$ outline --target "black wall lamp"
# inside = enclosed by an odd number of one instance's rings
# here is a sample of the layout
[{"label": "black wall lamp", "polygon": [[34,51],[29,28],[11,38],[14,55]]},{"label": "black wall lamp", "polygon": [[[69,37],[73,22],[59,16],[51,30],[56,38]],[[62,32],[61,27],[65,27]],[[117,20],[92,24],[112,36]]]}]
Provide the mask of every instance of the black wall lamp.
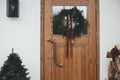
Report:
[{"label": "black wall lamp", "polygon": [[7,0],[7,16],[10,17],[19,17],[19,0]]}]

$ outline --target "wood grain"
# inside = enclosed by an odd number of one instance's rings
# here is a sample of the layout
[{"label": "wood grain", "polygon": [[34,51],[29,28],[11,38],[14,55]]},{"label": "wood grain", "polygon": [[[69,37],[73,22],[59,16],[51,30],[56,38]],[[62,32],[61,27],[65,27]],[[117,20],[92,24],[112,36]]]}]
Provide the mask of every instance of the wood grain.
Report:
[{"label": "wood grain", "polygon": [[[97,42],[97,38],[98,38],[96,35],[98,28],[98,22],[97,16],[98,18],[96,7],[96,0],[42,0],[42,26],[41,30],[42,29],[41,33],[42,33],[41,42],[42,40],[41,47],[41,80],[98,80],[97,75],[99,78],[99,72],[97,72],[99,66],[97,66],[97,58],[99,58],[97,49],[98,50],[97,46],[98,46]],[[66,42],[66,38],[62,36],[58,35],[53,35],[52,24],[52,6],[55,5],[86,5],[87,7],[87,19],[89,23],[87,35],[83,35],[80,37],[75,39],[74,41],[72,53],[71,51],[71,47],[69,47],[69,51],[72,56],[70,56],[66,57],[66,46],[67,48]],[[57,63],[63,63],[63,67],[58,67],[54,64],[53,59],[53,45],[46,40],[51,39],[52,39],[56,41],[57,45],[57,49],[56,58]]]}]

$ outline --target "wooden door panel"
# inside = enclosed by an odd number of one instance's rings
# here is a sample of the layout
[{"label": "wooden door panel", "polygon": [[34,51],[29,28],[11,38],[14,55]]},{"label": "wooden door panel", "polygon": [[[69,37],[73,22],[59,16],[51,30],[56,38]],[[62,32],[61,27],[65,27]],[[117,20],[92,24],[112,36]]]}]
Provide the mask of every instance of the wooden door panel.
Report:
[{"label": "wooden door panel", "polygon": [[89,0],[52,0],[52,4],[55,5],[78,5],[82,4],[83,5],[84,4],[85,5],[89,3]]},{"label": "wooden door panel", "polygon": [[53,77],[55,77],[51,80],[87,80],[87,64],[86,66],[88,54],[87,50],[88,52],[87,48],[88,49],[87,45],[83,45],[82,43],[82,45],[78,44],[79,45],[74,46],[73,51],[73,57],[69,58],[66,58],[65,51],[66,53],[66,48],[65,50],[66,46],[65,45],[61,45],[60,47],[60,43],[57,47],[57,52],[56,56],[57,60],[55,60],[59,63],[63,63],[65,65],[61,68],[55,66],[57,65],[53,64],[53,68],[52,73],[53,71]]},{"label": "wooden door panel", "polygon": [[[42,76],[43,76],[42,80],[97,80],[97,64],[96,66],[97,60],[97,36],[96,38],[97,27],[96,8],[96,0],[43,0],[42,6],[43,4],[42,15],[42,53],[42,61],[43,59],[42,66],[43,64],[42,69],[43,71]],[[73,47],[69,46],[69,56],[67,56],[67,50],[66,37],[64,37],[60,35],[54,35],[53,32],[52,11],[53,5],[61,5],[59,6],[68,5],[76,5],[74,6],[80,5],[78,6],[83,5],[87,6],[87,19],[89,24],[88,29],[88,33],[85,35],[83,35],[75,39],[74,40]],[[48,42],[49,39],[51,39],[55,41],[56,43],[56,62],[60,64],[63,64],[63,67],[60,67],[56,66],[53,60],[54,58],[54,48],[52,43]]]}]

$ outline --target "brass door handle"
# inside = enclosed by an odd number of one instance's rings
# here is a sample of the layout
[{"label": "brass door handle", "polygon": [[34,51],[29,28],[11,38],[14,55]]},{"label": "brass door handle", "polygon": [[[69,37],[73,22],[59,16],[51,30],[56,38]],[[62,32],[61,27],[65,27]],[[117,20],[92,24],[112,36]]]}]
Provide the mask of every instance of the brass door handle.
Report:
[{"label": "brass door handle", "polygon": [[56,44],[55,40],[50,39],[48,40],[47,41],[53,44],[53,61],[56,66],[61,67],[64,65],[62,64],[57,63],[56,58]]}]

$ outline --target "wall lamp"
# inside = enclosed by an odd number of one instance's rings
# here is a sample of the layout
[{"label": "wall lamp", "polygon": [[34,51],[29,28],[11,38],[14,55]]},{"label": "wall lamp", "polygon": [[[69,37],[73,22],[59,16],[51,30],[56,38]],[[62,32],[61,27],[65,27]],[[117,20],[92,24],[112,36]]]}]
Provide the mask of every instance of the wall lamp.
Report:
[{"label": "wall lamp", "polygon": [[19,17],[19,0],[7,0],[7,16],[10,17]]}]

